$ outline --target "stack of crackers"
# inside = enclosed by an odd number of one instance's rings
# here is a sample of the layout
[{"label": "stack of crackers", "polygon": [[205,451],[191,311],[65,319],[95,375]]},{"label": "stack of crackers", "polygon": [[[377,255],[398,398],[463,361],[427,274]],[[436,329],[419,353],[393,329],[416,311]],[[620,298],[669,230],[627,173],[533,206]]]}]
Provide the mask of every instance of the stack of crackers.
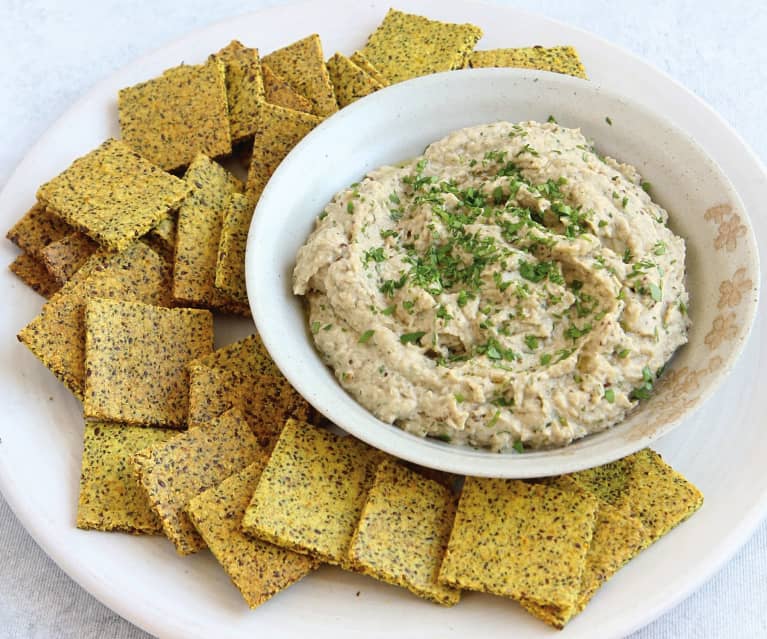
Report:
[{"label": "stack of crackers", "polygon": [[576,51],[569,47],[474,50],[483,32],[472,24],[449,24],[391,10],[363,48],[347,57],[337,52],[326,61],[319,36],[311,35],[261,58],[258,50],[234,41],[198,65],[182,65],[118,93],[120,139],[108,139],[38,189],[36,203],[7,234],[22,251],[10,269],[49,301],[17,337],[82,402],[85,424],[77,526],[83,529],[165,535],[183,556],[208,547],[252,608],[325,563],[369,575],[442,605],[457,604],[462,588],[508,596],[553,626],[562,627],[619,567],[694,511],[701,503],[700,493],[649,449],[601,468],[538,482],[457,477],[411,467],[350,437],[339,436],[284,379],[255,335],[219,350],[213,349],[213,313],[249,314],[244,274],[245,241],[256,202],[270,177],[287,153],[315,126],[341,108],[388,85],[425,74],[473,66],[518,66],[586,76]]}]

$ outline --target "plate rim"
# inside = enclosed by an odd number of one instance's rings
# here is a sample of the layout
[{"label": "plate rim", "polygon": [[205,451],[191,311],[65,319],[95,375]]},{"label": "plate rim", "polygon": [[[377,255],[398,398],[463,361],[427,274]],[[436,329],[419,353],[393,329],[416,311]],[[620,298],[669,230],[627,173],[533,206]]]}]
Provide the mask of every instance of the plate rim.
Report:
[{"label": "plate rim", "polygon": [[[148,632],[170,636],[183,636],[184,630],[171,620],[152,615],[149,611],[142,615],[142,610],[130,605],[119,598],[119,593],[99,580],[97,576],[55,544],[55,535],[47,534],[43,519],[24,504],[4,463],[0,463],[0,491],[11,509],[33,539],[64,572],[97,599],[127,620]],[[740,521],[719,544],[719,553],[687,570],[679,588],[668,600],[646,611],[622,630],[621,634],[632,632],[648,624],[687,597],[723,566],[751,535],[767,514],[767,486],[745,512]],[[122,66],[94,84],[57,118],[31,147],[10,174],[0,193],[0,201],[25,168],[29,157],[46,144],[55,129],[114,78],[129,71],[132,67],[152,58],[164,49],[179,45],[203,32],[237,22],[245,17],[296,9],[311,4],[311,0],[304,0],[260,9],[207,24],[168,41]],[[599,46],[614,49],[668,83],[709,113],[740,144],[740,150],[760,172],[763,180],[767,183],[767,170],[761,160],[737,131],[724,118],[702,99],[665,72],[626,49],[584,29],[536,12],[475,0],[451,0],[469,7],[490,8],[528,17],[579,33]],[[755,323],[764,320],[758,310]],[[348,0],[337,0],[338,4],[348,4]]]}]

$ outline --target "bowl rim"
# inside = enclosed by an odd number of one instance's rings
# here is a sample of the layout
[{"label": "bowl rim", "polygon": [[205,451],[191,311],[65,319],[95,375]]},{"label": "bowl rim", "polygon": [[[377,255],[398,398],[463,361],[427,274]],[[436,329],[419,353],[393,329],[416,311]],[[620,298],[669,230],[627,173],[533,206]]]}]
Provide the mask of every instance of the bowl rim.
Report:
[{"label": "bowl rim", "polygon": [[[305,136],[282,161],[266,185],[256,205],[247,240],[245,266],[247,292],[253,318],[264,345],[279,369],[304,398],[314,397],[313,406],[344,431],[392,455],[429,468],[466,475],[513,478],[531,478],[576,471],[614,461],[649,445],[691,418],[713,396],[729,375],[750,340],[755,322],[761,287],[759,249],[748,212],[727,174],[697,141],[668,117],[639,103],[618,91],[597,83],[553,72],[513,68],[480,68],[448,71],[410,79],[385,88],[356,101],[327,118]],[[745,331],[728,353],[721,367],[706,385],[694,403],[678,417],[664,422],[635,439],[630,438],[586,460],[579,460],[572,445],[517,454],[512,452],[494,453],[489,450],[443,443],[431,438],[421,438],[376,418],[337,383],[338,392],[350,397],[356,408],[353,415],[339,416],[330,402],[320,400],[310,392],[311,386],[283,355],[279,340],[272,333],[266,320],[270,298],[261,294],[262,288],[256,284],[255,250],[250,249],[258,243],[268,220],[263,211],[278,204],[277,192],[283,176],[291,170],[292,163],[319,137],[379,101],[393,100],[417,87],[442,84],[448,76],[456,78],[467,75],[504,80],[525,79],[589,91],[626,103],[634,110],[660,122],[682,137],[704,157],[721,178],[727,190],[727,199],[741,212],[751,256],[749,269],[754,278],[754,288],[749,294],[743,316]],[[555,454],[560,452],[562,459],[558,469],[537,469]],[[574,442],[590,440],[606,433],[609,429],[586,436]],[[366,428],[372,419],[379,427],[371,431]],[[324,366],[317,354],[318,363]]]}]

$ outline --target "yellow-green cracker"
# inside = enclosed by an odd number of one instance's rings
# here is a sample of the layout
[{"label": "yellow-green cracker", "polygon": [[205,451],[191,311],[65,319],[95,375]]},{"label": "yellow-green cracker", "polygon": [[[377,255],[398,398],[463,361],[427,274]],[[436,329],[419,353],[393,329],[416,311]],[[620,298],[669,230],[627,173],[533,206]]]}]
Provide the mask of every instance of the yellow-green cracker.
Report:
[{"label": "yellow-green cracker", "polygon": [[99,245],[83,233],[74,231],[63,238],[53,242],[41,249],[39,254],[42,261],[52,276],[62,284],[69,280],[99,249]]},{"label": "yellow-green cracker", "polygon": [[255,438],[240,412],[234,408],[201,428],[188,430],[165,442],[139,452],[133,458],[140,484],[148,497],[151,507],[161,520],[163,531],[182,555],[191,554],[205,547],[205,542],[196,530],[185,510],[190,500],[256,461],[262,452]]},{"label": "yellow-green cracker", "polygon": [[18,339],[79,398],[83,397],[85,373],[85,330],[84,313],[87,299],[95,297],[137,301],[166,306],[170,304],[169,286],[170,272],[168,264],[154,251],[142,242],[137,242],[126,250],[115,255],[103,253],[96,254],[76,273],[70,281],[43,306],[41,313],[18,333]]},{"label": "yellow-green cracker", "polygon": [[107,531],[119,531],[137,534],[160,534],[162,530],[160,521],[150,507],[146,496],[137,483],[131,458],[135,453],[148,447],[160,444],[176,435],[177,431],[155,428],[144,428],[125,424],[96,421],[86,421],[85,425],[77,519],[77,528]]},{"label": "yellow-green cracker", "polygon": [[213,343],[212,316],[209,311],[183,308],[164,308],[141,303],[95,298],[88,301],[86,315],[84,414],[88,417],[137,424],[185,427],[188,405],[188,375],[186,367],[189,361],[212,351]]},{"label": "yellow-green cracker", "polygon": [[438,22],[424,17],[390,9],[380,26],[372,33],[361,53],[390,83],[394,83],[420,76],[464,67],[468,56],[482,35],[482,30],[475,25]]},{"label": "yellow-green cracker", "polygon": [[649,449],[644,449],[622,459],[594,468],[574,473],[569,476],[585,489],[616,508],[621,512],[640,521],[648,534],[648,544],[653,543],[695,512],[703,504],[703,496],[694,485],[663,461],[660,455]]},{"label": "yellow-green cracker", "polygon": [[175,247],[177,228],[177,221],[178,217],[176,212],[171,212],[158,223],[149,233],[149,237],[157,240],[163,248],[165,250],[172,252]]},{"label": "yellow-green cracker", "polygon": [[313,115],[266,103],[260,111],[258,127],[254,137],[254,146],[247,178],[246,193],[252,204],[256,203],[267,182],[280,163],[300,140],[322,121]]},{"label": "yellow-green cracker", "polygon": [[248,234],[253,214],[253,205],[249,199],[243,195],[237,194],[231,194],[221,229],[215,272],[215,287],[225,295],[244,305],[248,303],[245,275],[245,254]]},{"label": "yellow-green cracker", "polygon": [[440,604],[449,606],[458,603],[460,596],[459,590],[438,583],[437,578],[448,541],[455,513],[455,497],[451,490],[436,482],[428,479],[392,460],[385,460],[379,466],[351,543],[349,557],[355,569],[383,581],[406,588],[417,595]]},{"label": "yellow-green cracker", "polygon": [[327,61],[327,66],[339,107],[344,107],[361,98],[374,92],[383,87],[377,80],[345,56],[337,53]]},{"label": "yellow-green cracker", "polygon": [[309,557],[245,535],[240,526],[243,515],[257,486],[268,456],[265,452],[260,452],[253,463],[225,480],[214,488],[209,489],[191,500],[187,508],[187,512],[193,524],[217,560],[222,566],[251,609],[259,606],[275,594],[298,581],[317,567],[318,562]]},{"label": "yellow-green cracker", "polygon": [[342,437],[327,430],[289,418],[282,431],[243,519],[243,529],[246,533],[296,551],[312,555],[328,563],[349,567],[348,550],[378,464],[385,456],[352,437]]},{"label": "yellow-green cracker", "polygon": [[265,99],[265,92],[258,49],[246,47],[234,39],[229,45],[219,51],[215,56],[224,62],[226,70],[226,84],[231,134],[233,142],[242,140],[252,135],[255,130],[255,124],[258,107]]},{"label": "yellow-green cracker", "polygon": [[325,64],[321,42],[318,34],[314,34],[271,53],[264,57],[264,62],[278,75],[286,80],[294,90],[311,100],[314,114],[321,117],[327,117],[338,110],[332,84]]},{"label": "yellow-green cracker", "polygon": [[211,354],[190,362],[190,366],[195,365],[224,368],[240,372],[244,375],[253,374],[261,374],[281,376],[280,371],[271,359],[258,334],[253,334],[243,339],[216,350]]},{"label": "yellow-green cracker", "polygon": [[268,64],[262,63],[262,71],[265,89],[266,101],[273,104],[287,108],[308,113],[312,112],[313,102],[293,89],[288,82],[279,76],[270,68]]},{"label": "yellow-green cracker", "polygon": [[147,161],[122,141],[109,139],[96,149],[76,160],[62,173],[39,188],[38,198],[73,227],[85,233],[109,249],[117,251],[127,248],[133,241],[146,233],[185,198],[188,188],[184,182]]},{"label": "yellow-green cracker", "polygon": [[543,484],[528,484],[523,481],[469,477],[464,484],[451,536],[439,576],[440,582],[459,588],[481,591],[531,602],[538,605],[568,609],[574,605],[579,595],[587,551],[591,543],[599,501],[587,494],[579,494]]},{"label": "yellow-green cracker", "polygon": [[474,51],[469,58],[469,63],[472,68],[491,67],[514,67],[548,71],[575,76],[583,79],[587,78],[585,69],[576,50],[570,46],[559,46],[551,47],[533,46],[535,47],[513,48]]},{"label": "yellow-green cracker", "polygon": [[73,231],[72,227],[56,215],[46,209],[44,204],[37,202],[14,225],[7,233],[6,237],[24,251],[34,257],[38,257],[40,250],[52,242],[62,239]]},{"label": "yellow-green cracker", "polygon": [[164,169],[171,170],[186,166],[200,153],[213,157],[230,154],[231,150],[231,138],[226,88],[225,64],[215,57],[200,65],[183,65],[167,70],[160,77],[120,90],[118,102],[120,128],[123,140],[150,161]]},{"label": "yellow-green cracker", "polygon": [[38,259],[27,253],[22,253],[15,258],[13,262],[9,265],[9,269],[24,283],[45,298],[49,298],[61,288],[61,284],[52,276],[44,264]]},{"label": "yellow-green cracker", "polygon": [[371,62],[367,59],[363,53],[359,51],[355,51],[350,57],[350,60],[356,65],[367,73],[377,81],[380,85],[384,87],[389,85],[389,83],[386,79]]},{"label": "yellow-green cracker", "polygon": [[223,220],[229,208],[231,195],[242,191],[243,184],[220,165],[203,155],[198,155],[186,171],[184,178],[192,190],[179,209],[175,245],[173,290],[174,298],[182,303],[220,309],[235,310],[236,302],[215,288],[216,264]]}]

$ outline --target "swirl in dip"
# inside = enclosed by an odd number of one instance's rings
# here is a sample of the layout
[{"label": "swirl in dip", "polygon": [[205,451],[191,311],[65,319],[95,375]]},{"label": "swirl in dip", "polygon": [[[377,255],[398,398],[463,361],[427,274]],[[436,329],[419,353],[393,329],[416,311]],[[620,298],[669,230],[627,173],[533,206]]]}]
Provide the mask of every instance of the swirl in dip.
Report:
[{"label": "swirl in dip", "polygon": [[684,241],[667,227],[668,212],[652,201],[635,168],[598,155],[580,131],[552,123],[497,123],[462,129],[429,146],[423,155],[402,165],[382,167],[336,195],[319,217],[316,228],[298,254],[293,283],[295,294],[306,296],[314,343],[345,389],[377,417],[418,435],[497,450],[561,446],[619,423],[640,400],[648,398],[657,375],[676,349],[687,341],[688,323]]}]

